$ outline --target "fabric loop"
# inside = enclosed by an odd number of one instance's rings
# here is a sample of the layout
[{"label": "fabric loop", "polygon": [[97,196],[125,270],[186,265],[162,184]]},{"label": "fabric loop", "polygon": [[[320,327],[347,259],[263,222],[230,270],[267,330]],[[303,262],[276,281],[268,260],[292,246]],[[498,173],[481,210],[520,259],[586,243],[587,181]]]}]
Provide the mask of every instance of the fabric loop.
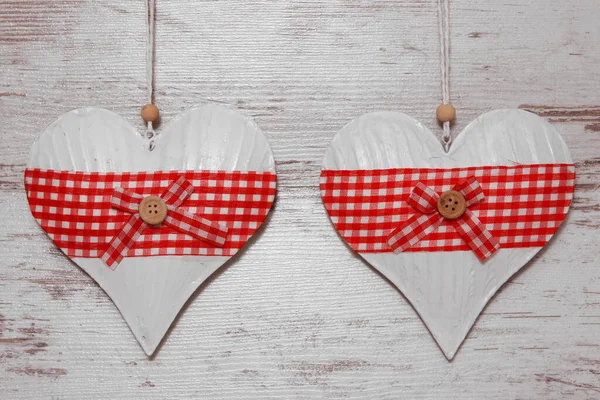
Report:
[{"label": "fabric loop", "polygon": [[408,204],[425,214],[430,214],[436,211],[437,203],[439,196],[434,190],[419,182],[413,190],[410,195],[408,200]]}]

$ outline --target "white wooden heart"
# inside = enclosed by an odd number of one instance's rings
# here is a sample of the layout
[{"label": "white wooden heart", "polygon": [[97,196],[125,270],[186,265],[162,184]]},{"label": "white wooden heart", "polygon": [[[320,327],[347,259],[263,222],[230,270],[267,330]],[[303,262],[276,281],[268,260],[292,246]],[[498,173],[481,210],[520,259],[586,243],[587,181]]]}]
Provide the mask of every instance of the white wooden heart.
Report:
[{"label": "white wooden heart", "polygon": [[[186,171],[238,171],[275,172],[275,164],[271,150],[265,137],[255,123],[235,110],[220,105],[203,105],[183,112],[168,123],[157,138],[153,152],[148,150],[148,144],[132,126],[120,116],[108,110],[96,108],[82,108],[66,113],[48,127],[34,144],[27,167],[53,170],[95,172]],[[152,256],[125,258],[115,270],[111,270],[98,258],[71,258],[74,262],[90,275],[104,290],[114,302],[147,355],[152,355],[187,299],[208,277],[229,260],[232,256]]]},{"label": "white wooden heart", "polygon": [[[440,143],[430,131],[416,120],[404,114],[395,112],[377,112],[360,116],[342,129],[334,138],[324,157],[323,170],[368,170],[398,168],[449,168],[483,166],[513,166],[517,164],[571,164],[572,160],[567,147],[557,131],[549,124],[534,114],[518,110],[498,110],[482,115],[473,122],[455,139],[449,152],[445,153]],[[541,247],[501,249],[483,265],[471,251],[383,253],[358,253],[399,289],[415,308],[448,360],[452,359],[477,318],[489,300],[504,283],[539,251]]]}]

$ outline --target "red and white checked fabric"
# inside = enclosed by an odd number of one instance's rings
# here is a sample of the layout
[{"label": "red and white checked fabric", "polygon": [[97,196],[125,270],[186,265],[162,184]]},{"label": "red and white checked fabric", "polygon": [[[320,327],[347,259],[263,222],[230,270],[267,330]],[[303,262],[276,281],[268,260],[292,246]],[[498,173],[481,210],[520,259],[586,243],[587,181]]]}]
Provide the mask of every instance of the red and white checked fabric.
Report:
[{"label": "red and white checked fabric", "polygon": [[100,258],[108,247],[111,240],[118,235],[131,218],[131,213],[114,208],[110,201],[117,187],[144,197],[150,195],[162,195],[173,182],[182,177],[193,185],[194,191],[179,207],[189,213],[227,226],[229,233],[223,247],[218,247],[185,233],[176,230],[164,223],[159,228],[143,230],[125,257],[152,256],[233,256],[260,227],[273,203],[276,190],[276,174],[268,172],[181,171],[157,172],[115,173],[80,172],[33,169],[26,169],[25,174],[25,185],[32,214],[51,238],[68,256],[76,258]]},{"label": "red and white checked fabric", "polygon": [[[419,182],[412,191],[407,200],[408,204],[418,210],[421,214],[415,214],[388,235],[388,245],[395,253],[400,253],[409,249],[442,224],[446,218],[442,216],[438,210],[437,203],[440,196],[432,189]],[[452,190],[461,193],[465,198],[467,208],[462,216],[448,221],[455,230],[480,260],[484,261],[500,248],[499,243],[469,208],[481,202],[485,197],[482,189],[475,177],[470,177],[454,186]]]},{"label": "red and white checked fabric", "polygon": [[[195,215],[186,211],[179,207],[192,193],[194,189],[191,183],[181,176],[176,181],[172,183],[160,197],[164,200],[167,207],[167,214],[164,220],[163,224],[177,231],[184,233],[218,247],[223,247],[227,238],[228,230],[227,226]],[[118,210],[133,214],[116,237],[112,239],[107,248],[101,256],[106,265],[113,269],[120,263],[145,229],[156,229],[157,227],[148,225],[141,217],[139,213],[139,206],[144,196],[118,187],[114,190],[111,200],[111,205]]]},{"label": "red and white checked fabric", "polygon": [[[556,231],[566,215],[573,197],[575,178],[575,169],[573,164],[534,164],[536,165],[488,166],[444,169],[436,168],[399,168],[380,170],[322,170],[320,185],[323,201],[330,218],[340,234],[355,251],[363,253],[380,253],[393,252],[387,241],[389,234],[419,212],[407,202],[411,192],[419,182],[439,193],[445,192],[470,177],[477,179],[485,196],[484,200],[477,204],[469,205],[469,209],[500,244],[500,248],[533,247],[543,247]],[[467,251],[472,250],[449,222],[444,221],[406,252]]]}]

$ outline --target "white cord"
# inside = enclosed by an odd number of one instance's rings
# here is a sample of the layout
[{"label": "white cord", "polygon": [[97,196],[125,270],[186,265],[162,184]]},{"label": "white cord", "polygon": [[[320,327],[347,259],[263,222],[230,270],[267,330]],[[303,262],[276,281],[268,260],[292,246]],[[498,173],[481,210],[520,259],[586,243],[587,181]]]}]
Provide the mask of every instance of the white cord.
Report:
[{"label": "white cord", "polygon": [[[146,74],[147,82],[147,104],[153,104],[154,90],[154,53],[155,31],[155,18],[156,0],[146,0],[147,26],[146,54],[147,68]],[[146,137],[151,140],[155,134],[152,121],[147,121],[147,130]],[[153,147],[152,141],[149,147]]]},{"label": "white cord", "polygon": [[[450,84],[449,80],[450,76],[450,41],[449,12],[449,0],[438,0],[438,26],[440,41],[440,64],[442,95],[442,104],[450,104]],[[443,145],[446,152],[448,152],[452,141],[450,126],[450,122],[443,122]]]}]

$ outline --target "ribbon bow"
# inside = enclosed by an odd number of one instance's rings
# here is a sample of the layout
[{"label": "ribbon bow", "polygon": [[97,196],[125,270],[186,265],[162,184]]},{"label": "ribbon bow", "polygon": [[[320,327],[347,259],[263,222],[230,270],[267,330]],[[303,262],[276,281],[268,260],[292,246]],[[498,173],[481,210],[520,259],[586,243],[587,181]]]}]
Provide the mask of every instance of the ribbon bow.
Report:
[{"label": "ribbon bow", "polygon": [[468,208],[484,200],[485,195],[479,183],[475,178],[471,177],[455,186],[452,190],[464,196],[465,206],[464,213],[455,219],[445,218],[438,207],[438,201],[440,197],[434,190],[420,182],[416,186],[412,191],[407,202],[421,213],[414,215],[403,224],[388,235],[388,243],[394,252],[399,253],[405,251],[413,246],[447,220],[451,225],[477,256],[480,260],[484,261],[498,250],[500,246],[498,240],[492,236],[485,226]]},{"label": "ribbon bow", "polygon": [[[160,197],[166,206],[166,215],[161,223],[183,233],[188,234],[207,243],[219,247],[223,247],[227,238],[228,229],[225,225],[202,218],[178,207],[192,194],[194,186],[181,175]],[[105,264],[113,270],[119,264],[147,226],[157,227],[161,225],[151,225],[144,221],[140,213],[140,203],[146,198],[139,194],[117,187],[114,191],[110,201],[113,208],[133,214],[118,234],[111,241],[108,247],[101,257]]]}]

